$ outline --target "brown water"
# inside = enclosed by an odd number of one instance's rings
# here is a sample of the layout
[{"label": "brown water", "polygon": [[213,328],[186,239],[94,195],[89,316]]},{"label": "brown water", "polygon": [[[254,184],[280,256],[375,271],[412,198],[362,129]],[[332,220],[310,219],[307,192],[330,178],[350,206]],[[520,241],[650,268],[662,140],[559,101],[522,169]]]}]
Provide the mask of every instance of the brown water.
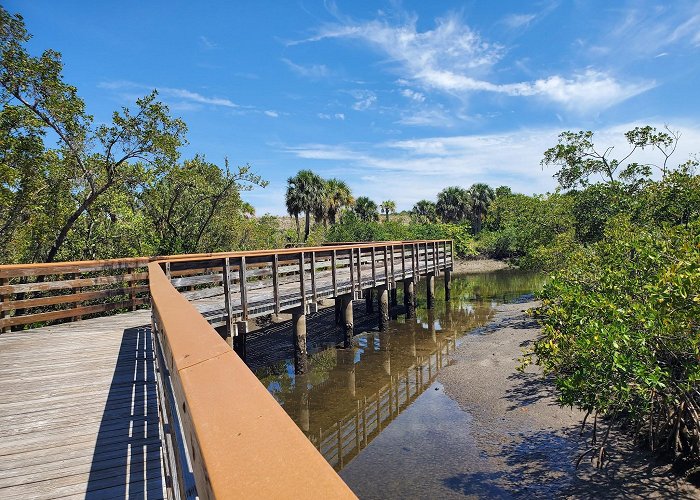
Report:
[{"label": "brown water", "polygon": [[[336,349],[335,344],[343,337],[339,328],[334,326],[332,308],[309,319],[310,370],[307,374],[295,376],[290,348],[278,349],[281,360],[264,357],[247,360],[260,379],[317,448],[336,470],[341,470],[383,432],[385,441],[404,443],[406,427],[415,426],[415,422],[429,419],[433,428],[439,427],[432,414],[446,403],[427,394],[420,405],[414,406],[414,402],[432,385],[440,369],[449,362],[449,355],[459,345],[461,336],[490,321],[498,304],[516,299],[541,287],[543,279],[540,275],[518,271],[507,270],[477,275],[453,275],[452,300],[447,304],[444,299],[444,285],[439,279],[436,283],[436,302],[433,310],[425,309],[424,281],[418,288],[419,303],[414,320],[405,320],[401,306],[392,311],[395,318],[386,333],[376,331],[376,314],[365,314],[363,301],[355,302],[355,318],[358,346],[351,349]],[[412,407],[411,417],[402,424],[396,418]],[[274,336],[258,335],[258,342],[274,342]],[[289,338],[289,333],[277,331],[279,342]],[[421,443],[405,443],[408,449]],[[251,346],[249,352],[263,352]],[[448,414],[449,421],[459,416]],[[399,291],[399,305],[404,302]]]}]

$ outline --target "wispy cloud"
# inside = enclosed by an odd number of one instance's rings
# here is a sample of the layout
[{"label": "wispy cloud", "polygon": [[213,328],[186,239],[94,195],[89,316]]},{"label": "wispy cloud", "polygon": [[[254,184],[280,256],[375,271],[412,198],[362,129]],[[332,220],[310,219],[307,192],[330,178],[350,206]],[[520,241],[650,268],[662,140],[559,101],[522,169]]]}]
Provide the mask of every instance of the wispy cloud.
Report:
[{"label": "wispy cloud", "polygon": [[297,64],[288,59],[284,58],[281,60],[293,71],[299,75],[304,77],[316,79],[328,77],[330,74],[328,67],[322,64],[304,65]]},{"label": "wispy cloud", "polygon": [[536,14],[510,14],[503,18],[502,23],[508,27],[508,28],[515,29],[528,26],[533,20],[537,17]]},{"label": "wispy cloud", "polygon": [[279,116],[279,112],[272,110],[265,110],[264,113],[266,115],[273,118],[278,118]]},{"label": "wispy cloud", "polygon": [[203,35],[200,35],[199,40],[200,44],[204,49],[208,50],[212,50],[218,48],[218,44],[213,41],[207,37]]},{"label": "wispy cloud", "polygon": [[376,103],[378,99],[375,93],[371,91],[367,90],[353,90],[348,92],[355,98],[355,102],[352,106],[353,109],[357,111],[362,111],[367,110],[373,107]]},{"label": "wispy cloud", "polygon": [[318,113],[317,115],[320,119],[329,120],[335,119],[337,120],[341,120],[341,121],[345,120],[345,114],[343,113],[336,113],[332,114],[324,113]]},{"label": "wispy cloud", "polygon": [[[403,80],[416,83],[424,88],[454,94],[468,95],[475,92],[485,92],[517,96],[536,96],[574,111],[583,112],[593,109],[597,111],[614,105],[653,87],[654,81],[621,82],[608,72],[594,69],[585,69],[568,76],[554,74],[532,81],[508,83],[495,82],[488,79],[494,68],[504,57],[505,49],[502,45],[489,41],[465,24],[455,14],[437,20],[434,30],[418,31],[415,16],[405,24],[394,26],[380,20],[323,27],[316,36],[306,39],[305,43],[334,38],[351,38],[363,41],[389,57],[401,74]],[[524,22],[525,18],[512,21]]]},{"label": "wispy cloud", "polygon": [[411,89],[405,88],[407,89],[402,89],[400,93],[405,97],[413,101],[417,102],[421,102],[425,101],[425,96],[423,93],[415,91]]},{"label": "wispy cloud", "polygon": [[[486,182],[493,186],[508,185],[518,192],[530,194],[555,190],[554,170],[542,170],[540,162],[546,149],[556,144],[561,128],[545,127],[537,129],[529,128],[494,134],[443,136],[387,142],[380,144],[307,144],[286,148],[286,152],[298,158],[323,161],[326,169],[330,168],[326,162],[336,162],[339,170],[351,179],[365,179],[365,181],[353,180],[356,193],[369,196],[377,200],[389,198],[396,200],[400,209],[408,209],[421,198],[433,198],[443,188],[450,185],[468,186],[476,182]],[[623,123],[597,130],[594,141],[602,147],[613,146],[612,156],[622,157],[628,149],[623,133],[641,123]],[[700,124],[689,124],[677,127],[681,133],[681,140],[673,161],[679,165],[696,152],[700,139]],[[643,162],[658,160],[651,150],[640,151],[634,159]],[[656,123],[657,129],[664,126]]]},{"label": "wispy cloud", "polygon": [[[146,92],[155,88],[163,98],[173,98],[181,100],[179,104],[186,103],[191,105],[197,104],[231,108],[240,108],[241,106],[226,98],[205,96],[197,92],[185,89],[142,84],[134,82],[122,80],[106,81],[98,83],[98,88],[120,91],[142,91]],[[187,108],[183,105],[181,109]]]}]

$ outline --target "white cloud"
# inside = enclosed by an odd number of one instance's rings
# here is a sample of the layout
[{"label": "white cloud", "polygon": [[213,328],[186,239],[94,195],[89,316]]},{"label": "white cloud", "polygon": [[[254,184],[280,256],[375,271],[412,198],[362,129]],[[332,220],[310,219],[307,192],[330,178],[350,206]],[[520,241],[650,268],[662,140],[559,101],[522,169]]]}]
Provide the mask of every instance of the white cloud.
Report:
[{"label": "white cloud", "polygon": [[210,97],[203,96],[202,94],[185,89],[162,87],[157,89],[162,95],[175,97],[196,103],[233,108],[238,108],[239,105],[226,98]]},{"label": "white cloud", "polygon": [[[310,42],[333,38],[352,38],[362,40],[390,58],[397,66],[402,75],[399,83],[404,85],[413,82],[429,89],[455,94],[469,95],[474,92],[488,92],[514,96],[539,97],[569,109],[581,112],[592,110],[598,111],[616,104],[653,87],[655,82],[644,81],[629,83],[618,81],[611,73],[592,69],[583,70],[568,77],[556,74],[532,81],[509,83],[496,83],[486,79],[504,56],[504,47],[499,44],[490,42],[467,26],[455,15],[437,20],[434,30],[417,31],[415,16],[403,25],[393,26],[384,21],[377,20],[354,24],[325,26],[317,36],[304,40]],[[525,22],[523,18],[512,21]]]},{"label": "white cloud", "polygon": [[[476,182],[485,182],[493,186],[509,185],[517,192],[530,194],[551,191],[557,187],[553,176],[555,168],[543,170],[540,164],[544,151],[555,145],[561,129],[549,127],[537,129],[530,128],[495,134],[434,137],[389,142],[381,144],[332,145],[326,144],[309,144],[286,148],[287,152],[299,158],[322,161],[327,174],[329,169],[328,162],[337,164],[338,175],[345,176],[357,194],[367,195],[374,199],[396,199],[399,209],[410,209],[414,203],[423,198],[432,199],[444,187],[452,185],[468,186]],[[603,148],[613,146],[612,157],[622,157],[629,150],[622,133],[642,123],[626,123],[604,128],[595,132],[594,142]],[[688,124],[676,127],[681,133],[679,147],[672,160],[673,166],[682,163],[695,153],[700,142],[700,124]],[[636,152],[634,159],[641,162],[653,162],[659,159],[652,149]],[[359,182],[355,179],[372,176],[373,182]],[[664,124],[654,123],[657,128],[661,129]]]},{"label": "white cloud", "polygon": [[318,113],[317,115],[320,119],[329,120],[335,119],[337,120],[341,120],[341,121],[345,120],[345,114],[343,113],[328,114],[326,113]]},{"label": "white cloud", "polygon": [[505,17],[502,21],[506,26],[512,29],[515,29],[527,26],[537,17],[535,14],[510,14]]},{"label": "white cloud", "polygon": [[201,46],[205,49],[210,50],[218,48],[218,44],[214,42],[202,34],[199,38],[199,39]]},{"label": "white cloud", "polygon": [[317,65],[310,65],[306,66],[297,64],[288,59],[284,58],[281,60],[293,71],[299,75],[304,77],[316,79],[328,77],[330,74],[330,72],[326,65],[321,64]]},{"label": "white cloud", "polygon": [[401,94],[405,97],[409,99],[417,102],[421,102],[425,101],[425,96],[423,93],[419,92],[407,88],[401,90]]},{"label": "white cloud", "polygon": [[176,98],[181,100],[169,104],[175,109],[187,110],[188,109],[196,109],[195,105],[200,104],[231,108],[240,108],[241,106],[226,98],[205,96],[197,92],[185,89],[177,88],[152,86],[124,80],[117,80],[115,81],[107,81],[99,83],[98,87],[109,90],[126,91],[132,91],[139,90],[144,92],[148,92],[152,89],[157,89],[160,95],[166,98]]},{"label": "white cloud", "polygon": [[263,112],[266,115],[273,118],[277,118],[279,117],[279,113],[273,110],[267,110]]},{"label": "white cloud", "polygon": [[372,108],[377,101],[377,96],[373,92],[366,90],[354,90],[349,92],[356,100],[352,107],[355,111],[363,111]]}]

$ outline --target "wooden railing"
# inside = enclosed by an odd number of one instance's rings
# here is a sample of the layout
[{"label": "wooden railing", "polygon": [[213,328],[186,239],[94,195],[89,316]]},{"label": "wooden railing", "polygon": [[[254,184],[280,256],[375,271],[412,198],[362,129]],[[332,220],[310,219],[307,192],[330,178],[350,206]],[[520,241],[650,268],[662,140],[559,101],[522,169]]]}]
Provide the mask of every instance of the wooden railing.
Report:
[{"label": "wooden railing", "polygon": [[[243,302],[247,309],[231,310],[231,316],[213,313],[209,319],[218,327],[229,321],[245,319],[311,303],[321,298],[342,293],[358,293],[364,288],[385,283],[392,287],[395,281],[412,277],[414,272],[429,272],[429,264],[434,265],[436,271],[444,264],[452,261],[452,243],[449,239],[436,241],[388,242],[262,251],[200,254],[180,256],[127,258],[109,260],[31,264],[0,265],[0,332],[31,326],[133,310],[149,303],[147,266],[149,262],[159,261],[175,286],[192,300],[207,298],[213,288],[223,298],[238,294],[254,296],[260,288],[271,287],[277,297],[272,305]],[[304,294],[298,293],[296,301],[285,297],[279,287],[288,288],[293,281],[304,287]],[[325,272],[331,283],[320,283],[319,274]],[[350,282],[340,283],[339,274],[346,272]],[[229,310],[234,306],[222,304],[221,310]],[[245,279],[241,281],[241,268]],[[227,292],[222,289],[227,282]]]},{"label": "wooden railing", "polygon": [[159,404],[163,428],[166,472],[171,496],[175,498],[279,498],[286,497],[311,498],[355,498],[350,490],[238,356],[187,300],[172,286],[159,263],[151,263],[149,267],[159,386]]}]

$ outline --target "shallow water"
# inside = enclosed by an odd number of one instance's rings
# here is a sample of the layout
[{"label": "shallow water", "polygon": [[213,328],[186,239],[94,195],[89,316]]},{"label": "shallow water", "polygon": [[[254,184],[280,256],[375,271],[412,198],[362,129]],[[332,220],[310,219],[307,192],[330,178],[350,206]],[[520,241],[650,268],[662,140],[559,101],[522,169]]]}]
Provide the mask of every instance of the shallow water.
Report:
[{"label": "shallow water", "polygon": [[[260,379],[331,465],[340,471],[358,456],[356,469],[366,469],[360,462],[370,467],[372,474],[390,481],[398,459],[411,455],[411,450],[418,449],[433,444],[436,455],[469,456],[470,442],[448,437],[458,418],[468,423],[470,416],[462,412],[434,383],[439,370],[449,362],[449,357],[466,333],[489,322],[498,304],[514,300],[539,288],[543,281],[541,275],[511,270],[475,275],[453,275],[451,302],[445,303],[443,281],[436,279],[436,301],[433,310],[426,310],[424,282],[418,285],[418,306],[415,320],[406,320],[400,306],[393,311],[394,319],[386,332],[377,332],[374,315],[356,316],[357,347],[339,350],[332,345],[340,338],[340,329],[327,324],[324,328],[338,330],[338,336],[309,332],[310,371],[306,374],[295,376],[289,349],[285,358],[266,364],[259,360],[252,365]],[[318,319],[310,318],[309,324],[325,321],[321,314]],[[353,474],[343,475],[352,488]],[[359,300],[355,307],[364,309],[364,302]],[[382,447],[370,446],[376,438]],[[394,473],[394,479],[399,481],[403,474]],[[410,460],[402,466],[415,467]],[[399,290],[399,304],[404,303]],[[367,460],[362,459],[367,447]],[[326,325],[332,314],[325,317]],[[441,439],[430,439],[441,435]]]}]

